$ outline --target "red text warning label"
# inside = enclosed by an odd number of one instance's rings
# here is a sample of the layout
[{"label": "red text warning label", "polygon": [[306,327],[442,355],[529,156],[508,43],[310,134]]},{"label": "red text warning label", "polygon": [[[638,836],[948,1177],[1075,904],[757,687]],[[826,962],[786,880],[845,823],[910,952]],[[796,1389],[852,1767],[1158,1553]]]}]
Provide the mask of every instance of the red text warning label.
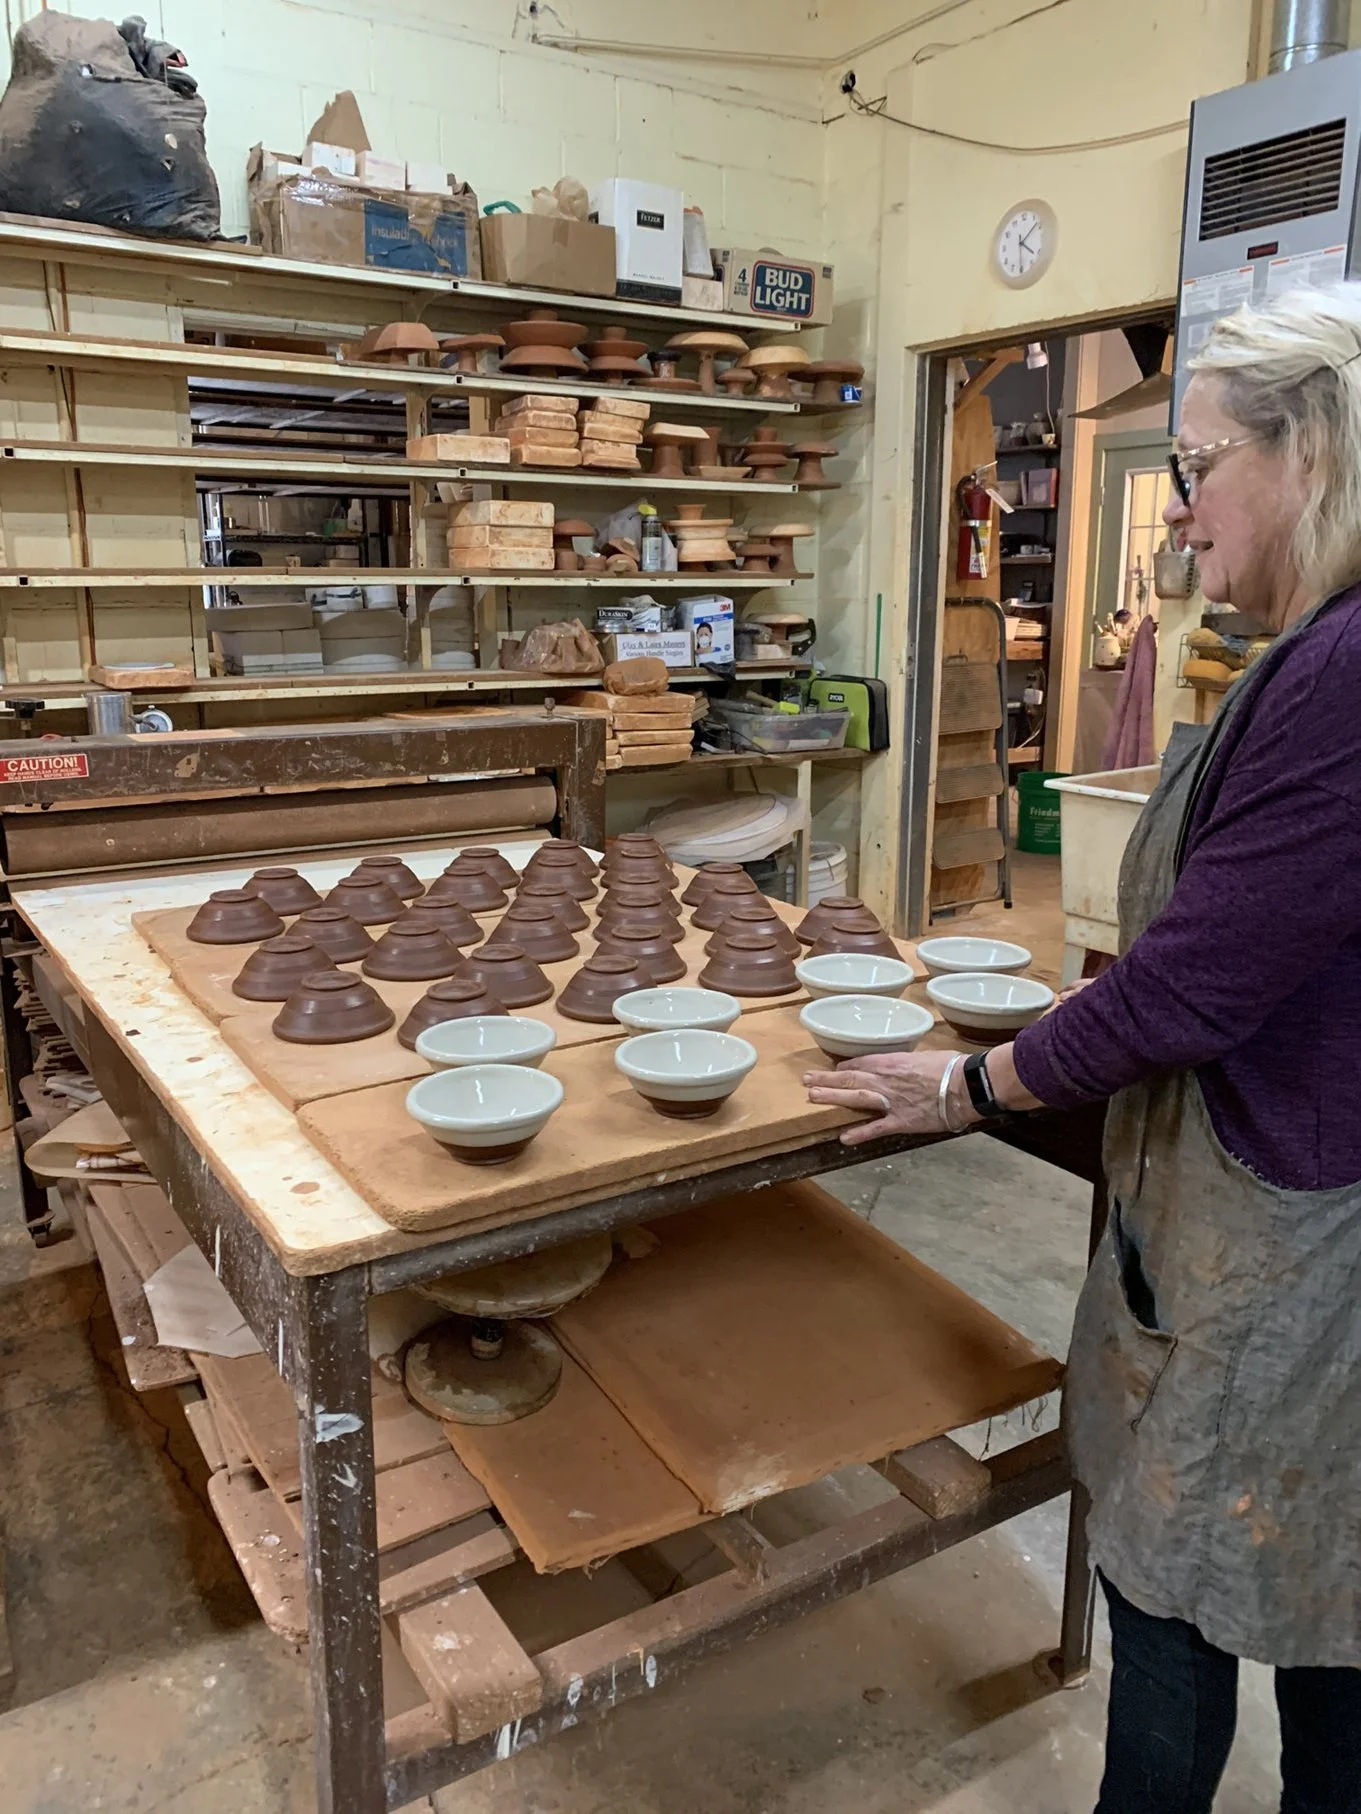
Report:
[{"label": "red text warning label", "polygon": [[0,757],[0,782],[47,782],[88,778],[90,772],[87,754],[72,752],[68,753],[35,753],[16,756]]}]

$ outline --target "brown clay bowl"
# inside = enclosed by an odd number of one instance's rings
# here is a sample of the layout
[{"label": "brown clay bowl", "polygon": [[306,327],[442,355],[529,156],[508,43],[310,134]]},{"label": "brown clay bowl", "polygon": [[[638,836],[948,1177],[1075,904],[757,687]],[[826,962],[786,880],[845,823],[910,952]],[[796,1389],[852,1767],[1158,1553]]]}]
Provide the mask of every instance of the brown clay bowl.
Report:
[{"label": "brown clay bowl", "polygon": [[293,930],[306,933],[333,964],[341,964],[363,958],[372,949],[373,941],[370,935],[340,907],[322,904],[301,914]]},{"label": "brown clay bowl", "polygon": [[493,879],[505,890],[514,889],[520,880],[519,872],[500,851],[492,847],[467,847],[460,852],[457,861],[466,860],[469,864],[476,863],[492,875]]},{"label": "brown clay bowl", "polygon": [[412,1008],[398,1029],[398,1041],[407,1050],[414,1050],[419,1036],[433,1026],[452,1019],[508,1014],[508,1010],[500,1000],[492,996],[486,985],[472,978],[455,976],[434,983]]},{"label": "brown clay bowl", "polygon": [[505,324],[500,330],[506,346],[511,349],[527,346],[573,348],[585,340],[589,330],[582,324],[561,320],[552,308],[538,308],[531,311],[525,319]]},{"label": "brown clay bowl", "polygon": [[517,902],[502,917],[488,936],[489,946],[511,942],[539,964],[565,961],[579,956],[578,942],[567,929],[553,904],[546,902]]},{"label": "brown clay bowl", "polygon": [[654,986],[637,960],[612,953],[598,952],[583,964],[563,988],[556,1005],[560,1013],[570,1018],[596,1024],[614,1023],[613,1004],[622,995]]},{"label": "brown clay bowl", "polygon": [[288,867],[270,867],[257,870],[245,885],[245,891],[266,901],[279,915],[292,916],[321,904],[321,897],[312,884],[295,869]]},{"label": "brown clay bowl", "polygon": [[549,854],[546,847],[526,864],[525,879],[560,881],[565,889],[579,902],[593,899],[597,891],[595,879],[569,852]]},{"label": "brown clay bowl", "polygon": [[724,876],[715,880],[691,916],[692,926],[707,931],[716,931],[728,915],[738,906],[760,897],[760,891],[750,876],[743,871],[740,876]]},{"label": "brown clay bowl", "polygon": [[553,987],[537,963],[519,946],[508,940],[486,943],[464,959],[458,973],[459,978],[469,977],[484,983],[494,997],[509,1009],[533,1005],[551,999]]},{"label": "brown clay bowl", "polygon": [[665,890],[632,886],[621,886],[607,891],[601,902],[598,918],[600,930],[624,920],[648,926],[659,932],[665,932],[673,943],[679,943],[685,935],[679,908],[672,896]]},{"label": "brown clay bowl", "polygon": [[272,1024],[275,1036],[290,1043],[317,1045],[351,1043],[378,1035],[394,1025],[395,1015],[369,983],[360,976],[336,969],[309,973],[290,996]]},{"label": "brown clay bowl", "polygon": [[827,896],[811,908],[795,929],[796,935],[803,945],[815,944],[832,915],[840,911],[861,909],[864,903],[860,898],[847,896]]},{"label": "brown clay bowl", "polygon": [[597,952],[634,958],[651,984],[660,987],[685,977],[687,965],[667,932],[629,920],[618,920],[597,930]]},{"label": "brown clay bowl", "polygon": [[590,918],[581,905],[550,871],[543,879],[529,878],[521,884],[516,897],[517,904],[534,904],[551,906],[567,931],[574,934],[586,930],[590,924]]},{"label": "brown clay bowl", "polygon": [[428,920],[421,921],[408,914],[389,927],[362,963],[364,975],[390,981],[427,981],[451,976],[462,961],[461,953],[439,928]]},{"label": "brown clay bowl", "polygon": [[[606,861],[612,855],[648,856],[668,860],[664,848],[653,835],[643,832],[622,833],[612,841],[606,854]],[[685,507],[681,506],[682,514]]]},{"label": "brown clay bowl", "polygon": [[705,945],[705,955],[711,957],[716,955],[721,944],[736,932],[750,929],[753,925],[770,925],[781,948],[794,959],[802,959],[803,948],[792,929],[785,924],[768,901],[763,899],[736,906],[727,916]]},{"label": "brown clay bowl", "polygon": [[230,945],[255,943],[278,936],[284,929],[283,919],[267,901],[243,888],[214,891],[194,915],[187,929],[187,937],[194,942],[212,945]]},{"label": "brown clay bowl", "polygon": [[900,954],[892,938],[872,911],[863,908],[845,911],[830,918],[808,955],[817,956],[850,953],[898,958]]},{"label": "brown clay bowl", "polygon": [[703,865],[697,870],[680,897],[682,905],[693,907],[699,906],[714,883],[719,879],[745,875],[747,873],[739,863],[711,862]]},{"label": "brown clay bowl", "polygon": [[403,917],[403,923],[437,928],[454,946],[468,948],[480,942],[484,936],[484,929],[464,907],[455,902],[440,906],[430,904],[425,897],[411,906]]},{"label": "brown clay bowl", "polygon": [[402,858],[388,855],[376,855],[363,857],[353,874],[356,878],[374,875],[381,877],[402,901],[414,900],[423,893],[424,886]]},{"label": "brown clay bowl", "polygon": [[722,950],[701,970],[698,982],[701,988],[720,990],[740,997],[751,996],[762,997],[790,993],[799,987],[792,958],[781,947],[772,928],[754,926],[726,938]]},{"label": "brown clay bowl", "polygon": [[338,882],[327,896],[324,904],[340,908],[360,926],[388,924],[400,917],[405,905],[387,883],[375,873],[363,875],[357,873]]},{"label": "brown clay bowl", "polygon": [[666,857],[626,855],[616,857],[607,856],[602,872],[604,881],[611,887],[622,885],[672,888],[677,880],[674,870]]},{"label": "brown clay bowl", "polygon": [[442,907],[458,904],[471,913],[496,911],[506,908],[507,894],[486,869],[472,866],[459,870],[452,866],[433,882],[422,898],[421,906]]},{"label": "brown clay bowl", "polygon": [[588,850],[576,841],[556,838],[548,840],[537,848],[526,864],[526,871],[542,861],[545,857],[556,860],[569,856],[584,873],[593,877],[598,873],[599,865]]},{"label": "brown clay bowl", "polygon": [[303,930],[292,930],[264,942],[253,951],[232,984],[232,993],[246,1000],[283,1003],[307,974],[326,969],[330,963],[327,955]]}]

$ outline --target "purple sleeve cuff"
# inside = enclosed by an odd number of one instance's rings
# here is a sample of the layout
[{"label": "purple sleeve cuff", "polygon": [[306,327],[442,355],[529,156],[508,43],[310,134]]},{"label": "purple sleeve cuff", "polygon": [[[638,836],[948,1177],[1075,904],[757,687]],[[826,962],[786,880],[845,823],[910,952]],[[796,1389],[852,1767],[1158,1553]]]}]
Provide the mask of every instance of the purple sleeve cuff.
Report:
[{"label": "purple sleeve cuff", "polygon": [[1075,1108],[1090,1100],[1099,1100],[1075,1085],[1059,1065],[1055,1049],[1055,1024],[1065,1009],[1058,1008],[1018,1033],[1013,1042],[1013,1059],[1019,1079],[1028,1091],[1048,1107],[1058,1109]]}]

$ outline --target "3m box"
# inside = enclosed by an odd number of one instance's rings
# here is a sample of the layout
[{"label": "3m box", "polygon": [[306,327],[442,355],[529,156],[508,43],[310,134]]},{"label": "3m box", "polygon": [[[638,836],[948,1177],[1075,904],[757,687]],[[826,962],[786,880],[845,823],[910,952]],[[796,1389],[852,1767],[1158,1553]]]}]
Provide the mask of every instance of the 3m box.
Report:
[{"label": "3m box", "polygon": [[594,185],[590,192],[591,219],[614,230],[616,245],[616,294],[621,297],[679,305],[682,300],[684,211],[684,194],[678,190],[619,176]]},{"label": "3m box", "polygon": [[713,249],[715,273],[723,279],[725,310],[772,320],[790,321],[805,325],[823,325],[831,320],[833,312],[833,266],[792,259],[767,249]]},{"label": "3m box", "polygon": [[692,666],[693,653],[692,640],[689,631],[651,633],[616,633],[605,638],[605,651],[607,663],[640,657],[652,657],[660,660],[669,668],[686,669]]},{"label": "3m box", "polygon": [[680,603],[681,622],[692,635],[695,661],[697,665],[714,662],[729,663],[735,660],[734,603],[731,597],[720,595],[686,597]]}]

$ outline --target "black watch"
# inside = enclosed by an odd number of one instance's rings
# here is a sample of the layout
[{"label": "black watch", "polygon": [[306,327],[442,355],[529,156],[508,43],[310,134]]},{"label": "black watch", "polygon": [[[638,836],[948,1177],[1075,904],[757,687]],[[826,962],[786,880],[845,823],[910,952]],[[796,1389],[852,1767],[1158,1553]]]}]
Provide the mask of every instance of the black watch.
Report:
[{"label": "black watch", "polygon": [[965,1059],[962,1069],[970,1100],[976,1112],[985,1119],[994,1119],[1010,1113],[995,1095],[986,1068],[987,1052],[973,1053]]}]

